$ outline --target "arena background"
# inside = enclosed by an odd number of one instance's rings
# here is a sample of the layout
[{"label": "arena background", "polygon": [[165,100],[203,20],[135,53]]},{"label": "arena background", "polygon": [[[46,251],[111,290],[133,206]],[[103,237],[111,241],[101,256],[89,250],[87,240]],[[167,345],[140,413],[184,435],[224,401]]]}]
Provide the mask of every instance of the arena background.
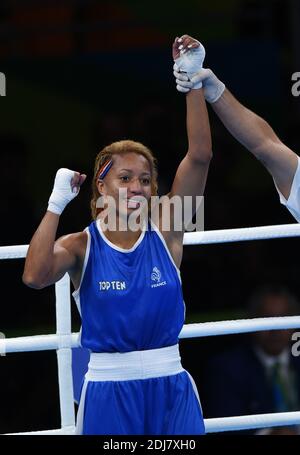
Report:
[{"label": "arena background", "polygon": [[[129,138],[143,142],[153,150],[159,161],[160,195],[168,191],[177,167],[186,151],[185,97],[176,91],[172,73],[171,45],[175,36],[187,33],[202,41],[207,51],[205,66],[212,68],[238,98],[270,123],[283,141],[295,151],[299,151],[300,99],[292,96],[292,74],[300,70],[299,33],[300,7],[298,0],[257,1],[236,0],[202,2],[191,0],[187,3],[177,0],[161,2],[72,0],[49,1],[2,1],[0,7],[0,71],[6,74],[7,96],[0,99],[1,203],[1,245],[28,244],[46,209],[56,170],[60,167],[68,167],[89,174],[79,196],[65,211],[60,222],[59,235],[79,231],[90,223],[89,201],[94,158],[100,148],[112,141]],[[300,298],[299,273],[296,253],[299,239],[237,243],[224,245],[185,247],[182,268],[183,287],[187,311],[187,323],[236,318],[244,315],[248,297],[257,285],[275,282],[285,284]],[[230,136],[209,107],[214,155],[209,174],[205,200],[205,230],[291,223],[295,221],[280,203],[271,178],[258,162]],[[55,352],[8,354],[0,359],[1,408],[0,433],[56,428],[60,426],[56,360]],[[24,260],[0,261],[1,279],[0,329],[7,337],[55,332],[54,286],[37,292],[28,288],[21,281]],[[201,366],[211,353],[238,342],[241,336],[186,340],[181,342],[183,364],[195,378],[201,395]],[[73,303],[74,332],[79,328],[78,313]]]}]

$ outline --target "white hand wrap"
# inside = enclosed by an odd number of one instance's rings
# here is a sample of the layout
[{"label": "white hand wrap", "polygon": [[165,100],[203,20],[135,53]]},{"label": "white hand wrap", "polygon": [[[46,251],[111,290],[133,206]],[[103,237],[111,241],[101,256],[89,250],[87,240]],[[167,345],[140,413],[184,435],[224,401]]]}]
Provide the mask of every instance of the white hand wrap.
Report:
[{"label": "white hand wrap", "polygon": [[64,168],[62,168],[57,171],[52,192],[48,202],[48,208],[47,210],[59,215],[61,214],[68,203],[78,195],[79,189],[74,187],[72,192],[71,181],[74,176],[74,171]]},{"label": "white hand wrap", "polygon": [[189,80],[189,78],[186,73],[180,73],[180,71],[176,62],[175,61],[173,68],[173,75],[175,76],[176,80],[176,89],[180,92],[184,93],[188,93],[193,87],[193,83]]},{"label": "white hand wrap", "polygon": [[[190,80],[196,73],[202,69],[205,56],[205,49],[202,44],[198,41],[199,45],[197,48],[193,48],[189,50],[184,53],[180,53],[180,57],[175,60],[175,62],[179,70],[186,73]],[[193,85],[192,89],[197,89],[202,87],[202,82],[200,81]]]},{"label": "white hand wrap", "polygon": [[223,93],[225,89],[224,83],[219,80],[213,72],[209,69],[203,69],[197,73],[190,81],[197,85],[200,81],[203,83],[205,100],[210,103],[214,103],[220,98]]},{"label": "white hand wrap", "polygon": [[177,86],[177,90],[181,92],[185,93],[189,92],[191,88],[194,88],[194,84],[198,84],[200,82],[203,84],[204,96],[207,102],[212,103],[216,102],[220,98],[223,93],[225,89],[224,83],[220,81],[210,69],[202,69],[195,75],[189,80],[186,74],[178,72],[178,67],[176,62],[173,67],[174,71],[173,73],[176,79]]}]

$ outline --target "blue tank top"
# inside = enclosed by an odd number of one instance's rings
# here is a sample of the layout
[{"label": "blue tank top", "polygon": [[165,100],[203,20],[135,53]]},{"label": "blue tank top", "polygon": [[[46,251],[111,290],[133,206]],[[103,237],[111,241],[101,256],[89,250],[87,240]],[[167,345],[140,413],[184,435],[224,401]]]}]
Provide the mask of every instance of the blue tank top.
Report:
[{"label": "blue tank top", "polygon": [[81,316],[82,324],[80,340],[81,346],[89,349],[94,352],[125,352],[160,348],[176,344],[184,322],[185,312],[185,307],[183,299],[180,274],[170,254],[162,235],[153,223],[149,221],[148,228],[142,232],[138,240],[132,248],[127,250],[122,249],[111,243],[102,232],[99,220],[92,222],[87,229],[88,239],[80,286],[73,294]]}]

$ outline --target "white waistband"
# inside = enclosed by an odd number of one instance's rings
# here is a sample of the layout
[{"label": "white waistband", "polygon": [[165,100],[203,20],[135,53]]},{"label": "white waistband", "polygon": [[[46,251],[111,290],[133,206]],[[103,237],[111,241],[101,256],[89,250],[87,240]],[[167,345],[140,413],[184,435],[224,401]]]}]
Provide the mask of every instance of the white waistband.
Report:
[{"label": "white waistband", "polygon": [[178,344],[158,349],[139,351],[135,351],[123,353],[91,353],[88,371],[85,376],[86,380],[91,381],[116,381],[140,379],[167,376],[177,374],[184,371],[181,363]]}]

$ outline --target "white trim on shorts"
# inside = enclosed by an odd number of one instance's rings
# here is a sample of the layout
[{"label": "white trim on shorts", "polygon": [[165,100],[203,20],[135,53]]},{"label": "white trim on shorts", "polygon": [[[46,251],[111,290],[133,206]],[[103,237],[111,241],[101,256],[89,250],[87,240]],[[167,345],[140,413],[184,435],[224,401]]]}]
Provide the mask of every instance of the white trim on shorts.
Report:
[{"label": "white trim on shorts", "polygon": [[184,370],[181,364],[181,360],[179,352],[179,346],[177,344],[172,346],[156,349],[140,351],[134,351],[122,353],[117,352],[113,353],[91,353],[88,371],[85,376],[86,380],[91,381],[119,381],[145,379],[149,378],[166,376],[178,374]]}]

